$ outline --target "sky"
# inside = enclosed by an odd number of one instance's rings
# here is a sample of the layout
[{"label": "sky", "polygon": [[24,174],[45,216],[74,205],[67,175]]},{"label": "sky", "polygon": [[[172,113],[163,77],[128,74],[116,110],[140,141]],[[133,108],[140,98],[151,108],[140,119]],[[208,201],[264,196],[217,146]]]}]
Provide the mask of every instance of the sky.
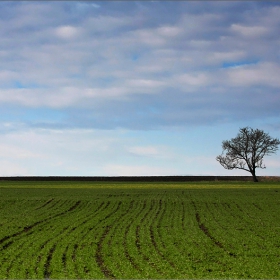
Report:
[{"label": "sky", "polygon": [[[122,176],[197,175],[230,176],[251,174],[241,170],[226,170],[215,159],[222,152],[222,141],[235,137],[240,128],[249,126],[263,130],[274,138],[280,138],[280,2],[275,1],[70,1],[0,1],[0,176]],[[266,169],[257,171],[257,175],[280,176],[280,150],[278,153],[264,158]]]}]

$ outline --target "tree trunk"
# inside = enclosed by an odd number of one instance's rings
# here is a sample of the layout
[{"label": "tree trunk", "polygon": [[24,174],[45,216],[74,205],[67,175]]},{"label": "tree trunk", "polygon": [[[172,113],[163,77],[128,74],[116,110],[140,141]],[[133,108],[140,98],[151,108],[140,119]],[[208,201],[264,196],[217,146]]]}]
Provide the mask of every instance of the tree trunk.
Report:
[{"label": "tree trunk", "polygon": [[258,180],[256,176],[255,171],[250,172],[252,173],[253,178],[254,182],[258,182]]}]

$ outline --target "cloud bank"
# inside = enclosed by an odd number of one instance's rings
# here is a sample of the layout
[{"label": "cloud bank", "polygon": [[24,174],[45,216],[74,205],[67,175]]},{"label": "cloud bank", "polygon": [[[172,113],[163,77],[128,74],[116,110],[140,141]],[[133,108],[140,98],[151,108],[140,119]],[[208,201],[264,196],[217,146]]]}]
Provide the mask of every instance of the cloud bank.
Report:
[{"label": "cloud bank", "polygon": [[[87,127],[98,128],[102,126],[113,129],[117,127],[130,128],[155,128],[196,122],[203,124],[238,118],[260,118],[268,115],[276,116],[280,104],[279,91],[279,42],[280,8],[277,3],[239,2],[219,3],[215,2],[199,3],[185,2],[179,3],[161,2],[119,3],[101,2],[97,4],[90,2],[2,2],[1,7],[1,59],[0,80],[1,84],[0,101],[1,107],[12,107],[23,108],[31,111],[35,108],[61,109],[65,116],[64,122],[57,120],[57,127]],[[166,9],[171,9],[170,15],[163,19],[154,16],[159,10],[159,15],[165,15]],[[40,124],[33,122],[34,125],[53,126],[53,121]],[[232,17],[232,9],[240,11],[238,16]]]},{"label": "cloud bank", "polygon": [[[110,131],[173,131],[177,129],[228,126],[236,128],[241,124],[261,124],[279,133],[280,83],[279,77],[280,69],[280,5],[276,2],[248,1],[203,2],[181,1],[144,1],[140,2],[90,1],[13,1],[0,3],[0,111],[0,135],[26,131],[69,131],[99,130]],[[143,147],[131,142],[126,154],[136,158],[156,156],[166,152],[164,143],[153,145],[148,143]],[[132,163],[124,162],[111,162],[107,164],[120,171]],[[142,167],[132,167],[128,170],[139,170],[140,174],[145,173]],[[17,146],[18,154],[25,155]],[[166,165],[161,173],[166,172]]]}]

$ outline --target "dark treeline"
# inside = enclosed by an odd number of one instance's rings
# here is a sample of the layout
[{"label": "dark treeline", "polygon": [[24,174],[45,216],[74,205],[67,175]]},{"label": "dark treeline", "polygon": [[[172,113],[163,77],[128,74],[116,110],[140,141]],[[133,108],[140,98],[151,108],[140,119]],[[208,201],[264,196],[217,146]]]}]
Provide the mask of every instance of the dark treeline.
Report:
[{"label": "dark treeline", "polygon": [[[5,180],[12,181],[92,181],[121,182],[180,182],[203,181],[252,181],[252,176],[14,176],[12,177],[0,177],[0,180],[5,181]],[[267,180],[279,180],[279,177],[273,176],[265,177],[267,176],[260,176],[260,181]]]}]

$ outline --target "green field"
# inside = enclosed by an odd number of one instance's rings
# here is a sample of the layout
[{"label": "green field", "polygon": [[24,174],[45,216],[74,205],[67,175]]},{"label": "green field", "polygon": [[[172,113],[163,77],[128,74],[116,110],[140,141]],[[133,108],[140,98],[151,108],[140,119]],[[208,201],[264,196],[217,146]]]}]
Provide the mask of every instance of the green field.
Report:
[{"label": "green field", "polygon": [[138,183],[88,182],[26,182],[0,181],[0,279],[81,279],[96,278],[141,279],[145,278],[162,279],[197,278],[280,279],[280,182],[261,183],[239,182]]}]

